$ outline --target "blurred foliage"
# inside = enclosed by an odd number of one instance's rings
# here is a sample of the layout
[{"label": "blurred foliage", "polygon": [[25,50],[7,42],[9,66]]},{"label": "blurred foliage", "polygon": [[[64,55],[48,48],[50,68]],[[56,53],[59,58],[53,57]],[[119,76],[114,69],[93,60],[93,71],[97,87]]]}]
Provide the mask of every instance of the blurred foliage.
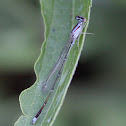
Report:
[{"label": "blurred foliage", "polygon": [[87,89],[83,90],[75,91],[77,90],[72,90],[72,92],[69,92],[62,109],[61,110],[59,115],[54,125],[57,126],[80,126],[125,126],[126,122],[125,118],[126,116],[126,109],[125,105],[126,105],[125,97],[123,97],[120,93],[108,91],[108,94],[106,95],[105,96],[106,92],[104,89],[102,92],[100,92],[96,89],[91,91]]},{"label": "blurred foliage", "polygon": [[[56,121],[55,126],[64,124],[65,126],[69,125],[88,126],[125,126],[126,110],[125,95],[126,97],[126,65],[126,34],[125,36],[126,18],[125,14],[126,12],[126,4],[125,0],[118,1],[116,0],[94,0],[93,4],[88,32],[94,33],[94,35],[87,35],[86,38],[85,44],[76,73],[73,80],[68,92],[68,96],[65,101],[62,109],[59,116]],[[18,99],[15,95],[20,88],[20,91],[32,84],[35,79],[33,75],[33,65],[37,58],[40,52],[39,50],[43,40],[43,36],[44,32],[42,22],[41,15],[38,2],[34,2],[33,0],[24,1],[18,0],[13,1],[5,0],[7,1],[2,0],[0,3],[0,88],[1,102],[0,106],[1,116],[0,125],[5,126],[9,126],[13,124],[20,114],[20,108],[17,109]],[[14,100],[10,99],[13,95]],[[75,91],[72,90],[75,88]]]},{"label": "blurred foliage", "polygon": [[39,43],[43,41],[43,34],[41,33],[43,29],[42,22],[40,14],[41,14],[39,9],[34,7],[31,3],[31,5],[25,2],[19,1],[11,1],[7,0],[9,1],[0,1],[0,20],[1,18],[0,25],[0,69],[4,72],[14,72],[25,71],[30,69],[33,68],[33,65],[39,54],[40,47],[41,43]]}]

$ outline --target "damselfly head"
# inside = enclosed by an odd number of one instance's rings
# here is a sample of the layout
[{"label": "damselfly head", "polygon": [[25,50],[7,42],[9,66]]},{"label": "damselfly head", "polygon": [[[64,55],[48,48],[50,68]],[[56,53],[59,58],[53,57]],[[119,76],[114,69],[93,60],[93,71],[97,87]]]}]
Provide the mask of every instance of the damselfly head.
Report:
[{"label": "damselfly head", "polygon": [[76,16],[75,19],[81,21],[82,22],[86,22],[86,18],[85,18],[81,16]]}]

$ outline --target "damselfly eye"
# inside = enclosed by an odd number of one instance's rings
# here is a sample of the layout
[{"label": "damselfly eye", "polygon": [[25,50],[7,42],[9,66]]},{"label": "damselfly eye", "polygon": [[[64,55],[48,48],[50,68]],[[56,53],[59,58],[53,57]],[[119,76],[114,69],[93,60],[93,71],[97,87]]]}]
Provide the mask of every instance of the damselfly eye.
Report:
[{"label": "damselfly eye", "polygon": [[83,17],[79,16],[76,16],[75,19],[78,20],[82,20]]},{"label": "damselfly eye", "polygon": [[85,18],[81,16],[76,16],[75,19],[83,22],[86,22],[86,18]]},{"label": "damselfly eye", "polygon": [[76,20],[80,20],[80,16],[76,16],[75,18]]}]

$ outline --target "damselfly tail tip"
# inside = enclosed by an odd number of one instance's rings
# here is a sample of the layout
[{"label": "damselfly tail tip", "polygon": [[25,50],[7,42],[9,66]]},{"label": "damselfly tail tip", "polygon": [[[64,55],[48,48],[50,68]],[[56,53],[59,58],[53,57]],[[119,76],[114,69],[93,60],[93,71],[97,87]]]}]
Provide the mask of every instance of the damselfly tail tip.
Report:
[{"label": "damselfly tail tip", "polygon": [[34,117],[31,123],[32,125],[36,123],[37,119],[38,118]]}]

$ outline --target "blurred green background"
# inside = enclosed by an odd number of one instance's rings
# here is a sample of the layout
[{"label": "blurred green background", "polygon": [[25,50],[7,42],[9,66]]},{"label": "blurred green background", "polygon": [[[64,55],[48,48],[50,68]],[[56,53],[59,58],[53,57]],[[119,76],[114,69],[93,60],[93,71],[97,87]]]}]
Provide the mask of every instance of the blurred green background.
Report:
[{"label": "blurred green background", "polygon": [[[91,16],[88,32],[95,34],[93,35],[87,35],[84,48],[75,74],[70,87],[67,94],[65,101],[59,114],[55,122],[54,126],[126,126],[126,64],[126,37],[125,33],[126,25],[126,0],[95,0],[92,7]],[[7,1],[2,0],[0,3],[0,118],[0,126],[12,126],[21,114],[18,98],[21,91],[30,86],[34,83],[35,79],[34,69],[33,66],[36,60],[40,53],[40,48],[42,43],[44,39],[44,27],[40,8],[39,1],[31,0],[12,0],[14,1],[6,0]]]}]

